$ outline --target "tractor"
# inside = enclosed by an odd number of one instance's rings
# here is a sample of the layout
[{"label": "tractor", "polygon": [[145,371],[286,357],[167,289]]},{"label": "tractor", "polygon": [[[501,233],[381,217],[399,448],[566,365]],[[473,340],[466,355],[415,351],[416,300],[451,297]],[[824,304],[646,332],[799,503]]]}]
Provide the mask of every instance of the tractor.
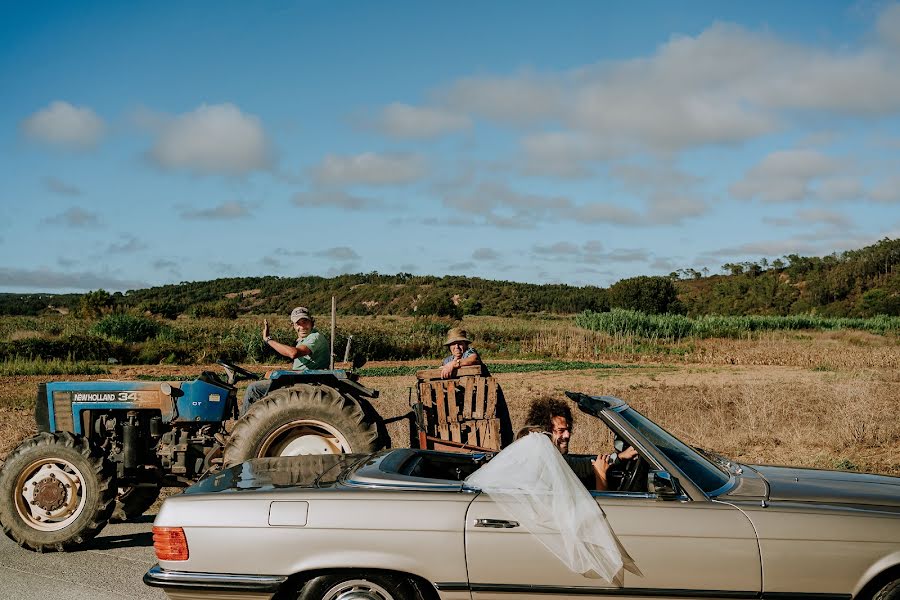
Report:
[{"label": "tractor", "polygon": [[0,523],[5,534],[24,547],[40,552],[50,550],[63,551],[76,548],[96,536],[110,520],[129,520],[141,515],[157,498],[162,487],[186,487],[210,470],[243,462],[248,458],[320,453],[368,453],[390,444],[386,427],[370,403],[379,393],[360,384],[354,370],[273,371],[270,393],[239,418],[236,383],[259,376],[236,365],[220,360],[224,375],[205,370],[196,380],[180,382],[114,381],[40,383],[35,411],[38,434],[24,441],[9,454],[0,472]]}]

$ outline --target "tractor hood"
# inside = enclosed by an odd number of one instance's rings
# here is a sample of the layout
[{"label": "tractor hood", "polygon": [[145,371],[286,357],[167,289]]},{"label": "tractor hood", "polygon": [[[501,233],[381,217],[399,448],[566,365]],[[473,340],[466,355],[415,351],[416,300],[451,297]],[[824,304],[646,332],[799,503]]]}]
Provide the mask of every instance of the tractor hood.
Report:
[{"label": "tractor hood", "polygon": [[341,475],[369,456],[368,454],[343,454],[339,455],[310,455],[254,459],[205,477],[187,489],[184,494],[204,494],[223,491],[266,490],[290,487],[322,488],[331,487],[335,484]]},{"label": "tractor hood", "polygon": [[900,509],[900,478],[888,476],[850,472],[752,465],[751,468],[764,477],[769,486],[769,500],[773,502],[781,501],[790,502],[811,502],[841,505],[856,505],[890,507]]}]

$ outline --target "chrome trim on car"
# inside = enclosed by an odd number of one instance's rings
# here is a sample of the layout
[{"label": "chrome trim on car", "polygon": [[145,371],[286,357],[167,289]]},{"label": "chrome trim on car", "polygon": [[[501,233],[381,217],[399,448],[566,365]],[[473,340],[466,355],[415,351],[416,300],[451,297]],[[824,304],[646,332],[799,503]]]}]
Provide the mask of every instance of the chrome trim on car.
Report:
[{"label": "chrome trim on car", "polygon": [[245,575],[221,573],[186,572],[167,570],[162,568],[157,564],[150,568],[143,578],[143,582],[149,586],[167,589],[195,589],[212,591],[259,592],[276,592],[289,577],[277,575]]},{"label": "chrome trim on car", "polygon": [[462,591],[523,594],[577,596],[619,596],[655,598],[662,597],[693,598],[724,598],[732,600],[849,600],[853,597],[849,594],[773,592],[766,592],[731,590],[709,590],[613,587],[583,587],[507,584],[487,584],[448,582],[434,584],[439,591]]}]

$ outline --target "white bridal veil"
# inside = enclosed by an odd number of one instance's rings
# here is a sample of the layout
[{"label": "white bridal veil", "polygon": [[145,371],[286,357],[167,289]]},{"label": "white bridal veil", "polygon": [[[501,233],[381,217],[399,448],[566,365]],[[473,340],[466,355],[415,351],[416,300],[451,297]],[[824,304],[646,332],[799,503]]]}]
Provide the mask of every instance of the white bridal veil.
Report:
[{"label": "white bridal veil", "polygon": [[511,444],[465,480],[467,485],[482,490],[526,529],[535,536],[572,571],[587,576],[597,576],[614,583],[624,566],[634,564],[613,533],[602,510],[571,469],[546,435],[539,433],[531,433]]}]

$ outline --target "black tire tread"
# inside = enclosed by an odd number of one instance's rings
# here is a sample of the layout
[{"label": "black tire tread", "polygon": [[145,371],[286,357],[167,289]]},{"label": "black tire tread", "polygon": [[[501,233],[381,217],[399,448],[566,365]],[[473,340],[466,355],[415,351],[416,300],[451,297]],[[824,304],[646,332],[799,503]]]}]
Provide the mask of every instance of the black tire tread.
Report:
[{"label": "black tire tread", "polygon": [[900,578],[899,578],[889,582],[878,590],[874,595],[872,600],[900,600]]},{"label": "black tire tread", "polygon": [[115,522],[125,522],[132,521],[140,517],[152,506],[159,496],[161,490],[160,486],[153,487],[142,486],[129,489],[125,492],[116,496],[114,509],[109,520]]},{"label": "black tire tread", "polygon": [[[117,491],[113,466],[105,457],[94,451],[86,438],[67,432],[42,432],[25,440],[9,454],[0,473],[0,521],[4,534],[22,547],[41,552],[50,550],[65,551],[81,546],[96,536],[108,522],[113,510]],[[29,455],[42,453],[54,446],[60,446],[60,455],[67,459],[85,460],[90,468],[89,473],[97,478],[98,498],[88,498],[83,515],[89,515],[79,529],[68,531],[70,527],[54,532],[32,532],[27,525],[17,527],[17,522],[22,523],[15,508],[13,496],[16,492],[14,482],[18,475],[16,464],[30,462]]]},{"label": "black tire tread", "polygon": [[297,600],[322,600],[324,593],[339,582],[357,579],[363,579],[379,585],[392,594],[395,600],[417,600],[419,596],[416,592],[410,579],[400,574],[369,571],[346,570],[339,572],[323,574],[306,581],[300,588],[296,596]]},{"label": "black tire tread", "polygon": [[366,453],[378,450],[380,438],[376,425],[368,421],[364,412],[358,403],[344,396],[333,387],[311,384],[298,384],[276,390],[252,405],[245,415],[238,420],[224,449],[224,465],[228,467],[256,457],[256,451],[270,431],[288,414],[293,419],[297,411],[304,411],[305,415],[327,422],[343,433],[351,447],[352,453]]}]

